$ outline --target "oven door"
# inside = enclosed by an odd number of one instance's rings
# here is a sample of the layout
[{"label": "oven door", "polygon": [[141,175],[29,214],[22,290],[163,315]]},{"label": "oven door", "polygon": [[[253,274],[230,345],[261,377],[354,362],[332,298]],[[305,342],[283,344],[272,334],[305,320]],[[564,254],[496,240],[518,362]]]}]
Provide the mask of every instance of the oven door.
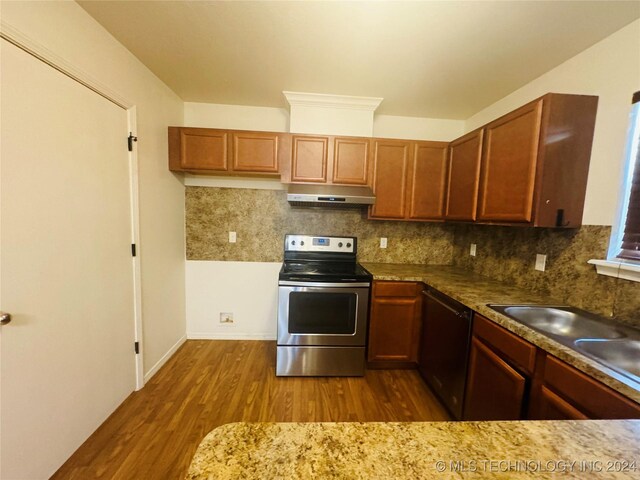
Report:
[{"label": "oven door", "polygon": [[365,283],[352,284],[332,283],[288,282],[282,281],[279,285],[278,326],[278,345],[335,346],[365,346],[369,295],[369,285]]}]

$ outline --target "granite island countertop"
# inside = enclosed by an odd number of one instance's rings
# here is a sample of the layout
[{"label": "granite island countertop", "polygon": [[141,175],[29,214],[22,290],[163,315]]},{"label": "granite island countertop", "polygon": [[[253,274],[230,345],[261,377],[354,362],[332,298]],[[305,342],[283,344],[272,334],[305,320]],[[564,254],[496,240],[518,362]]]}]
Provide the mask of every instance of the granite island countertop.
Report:
[{"label": "granite island countertop", "polygon": [[640,420],[575,421],[444,422],[379,423],[233,423],[220,426],[209,433],[199,445],[186,478],[190,480],[246,478],[285,479],[329,478],[356,479],[503,478],[596,478],[600,479],[639,478]]},{"label": "granite island countertop", "polygon": [[563,305],[567,304],[550,297],[525,290],[516,286],[493,280],[454,266],[365,263],[361,264],[372,274],[375,280],[408,281],[422,282],[449,296],[535,345],[566,362],[640,404],[640,385],[632,380],[534,330],[490,308],[486,304],[532,304]]}]

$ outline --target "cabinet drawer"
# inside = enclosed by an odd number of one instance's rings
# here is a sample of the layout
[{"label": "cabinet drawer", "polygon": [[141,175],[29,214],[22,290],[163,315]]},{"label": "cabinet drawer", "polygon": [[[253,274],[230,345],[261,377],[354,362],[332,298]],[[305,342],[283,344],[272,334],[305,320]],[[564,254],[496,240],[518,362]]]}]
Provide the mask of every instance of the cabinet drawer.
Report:
[{"label": "cabinet drawer", "polygon": [[526,373],[532,374],[535,367],[536,347],[500,326],[493,322],[475,313],[473,331],[475,335],[481,338],[505,357],[513,362]]},{"label": "cabinet drawer", "polygon": [[543,383],[574,403],[580,410],[589,414],[590,418],[624,419],[625,418],[640,418],[640,405],[625,398],[613,390],[560,360],[548,354],[546,358]]},{"label": "cabinet drawer", "polygon": [[415,297],[419,292],[418,283],[414,282],[374,282],[374,297]]}]

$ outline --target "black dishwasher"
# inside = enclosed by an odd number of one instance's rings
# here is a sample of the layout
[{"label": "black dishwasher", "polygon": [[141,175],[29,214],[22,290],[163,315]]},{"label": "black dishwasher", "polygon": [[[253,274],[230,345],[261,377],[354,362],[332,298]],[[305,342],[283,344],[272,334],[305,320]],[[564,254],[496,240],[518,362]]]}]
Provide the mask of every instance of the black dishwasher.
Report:
[{"label": "black dishwasher", "polygon": [[463,406],[471,330],[472,313],[470,309],[440,292],[428,287],[423,293],[423,323],[419,363],[419,372],[427,383],[442,401],[455,419],[461,419]]}]

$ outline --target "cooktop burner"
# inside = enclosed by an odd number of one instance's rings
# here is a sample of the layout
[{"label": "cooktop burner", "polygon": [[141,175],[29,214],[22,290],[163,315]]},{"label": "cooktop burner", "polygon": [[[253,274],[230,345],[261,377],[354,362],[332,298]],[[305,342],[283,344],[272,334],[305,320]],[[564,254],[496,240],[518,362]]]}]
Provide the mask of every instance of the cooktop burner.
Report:
[{"label": "cooktop burner", "polygon": [[365,281],[371,279],[371,274],[358,263],[342,262],[287,262],[285,261],[280,272],[280,279],[292,280],[292,277],[299,278],[312,279],[318,281],[324,279],[361,280]]},{"label": "cooktop burner", "polygon": [[356,261],[357,249],[357,239],[353,237],[317,237],[301,235],[286,235],[285,242],[284,262],[279,275],[279,280],[296,281],[329,282],[371,282],[372,275]]}]

